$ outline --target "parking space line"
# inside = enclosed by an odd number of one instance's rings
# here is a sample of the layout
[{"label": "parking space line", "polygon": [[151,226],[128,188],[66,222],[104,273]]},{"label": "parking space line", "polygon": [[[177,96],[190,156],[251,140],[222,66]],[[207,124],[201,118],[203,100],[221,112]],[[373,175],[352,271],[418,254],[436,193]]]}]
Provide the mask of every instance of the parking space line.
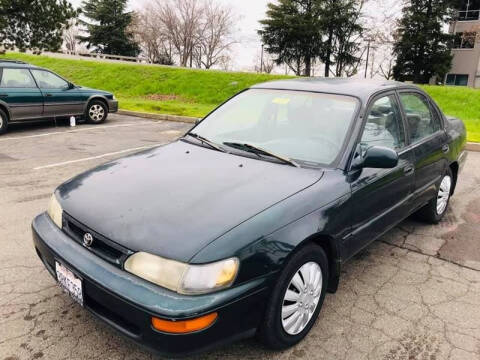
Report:
[{"label": "parking space line", "polygon": [[162,143],[157,144],[132,148],[127,149],[109,153],[107,153],[95,156],[84,158],[73,160],[57,163],[47,165],[36,167],[32,170],[38,170],[57,167],[63,166],[75,163],[93,160],[102,158],[110,156],[117,155],[125,153],[137,151],[144,150],[156,147],[157,146],[162,145]]},{"label": "parking space line", "polygon": [[27,139],[31,138],[44,137],[52,135],[63,134],[73,133],[93,130],[106,129],[122,127],[126,127],[143,125],[152,124],[158,124],[155,122],[149,122],[145,121],[147,122],[131,123],[114,125],[96,126],[92,126],[87,128],[71,130],[46,133],[33,135],[22,136],[12,137],[0,138],[0,142],[11,140]]}]

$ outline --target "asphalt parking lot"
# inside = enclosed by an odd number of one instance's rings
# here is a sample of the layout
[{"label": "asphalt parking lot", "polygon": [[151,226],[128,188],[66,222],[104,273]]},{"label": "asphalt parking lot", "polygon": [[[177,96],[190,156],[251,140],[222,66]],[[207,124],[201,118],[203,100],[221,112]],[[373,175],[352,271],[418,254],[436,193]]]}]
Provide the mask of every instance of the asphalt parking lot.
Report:
[{"label": "asphalt parking lot", "polygon": [[[318,320],[308,337],[296,347],[280,353],[267,351],[251,339],[196,356],[199,359],[480,359],[480,153],[470,153],[445,221],[436,226],[425,225],[409,219],[374,243],[345,267],[338,292],[327,296]],[[9,133],[0,137],[0,360],[35,359],[153,359],[157,357],[122,337],[82,309],[60,290],[38,259],[31,242],[30,223],[35,215],[45,210],[50,196],[56,186],[76,174],[94,166],[129,153],[171,141],[187,130],[191,124],[155,121],[112,114],[108,122],[100,126],[83,125],[73,128],[48,124],[12,127]]]}]

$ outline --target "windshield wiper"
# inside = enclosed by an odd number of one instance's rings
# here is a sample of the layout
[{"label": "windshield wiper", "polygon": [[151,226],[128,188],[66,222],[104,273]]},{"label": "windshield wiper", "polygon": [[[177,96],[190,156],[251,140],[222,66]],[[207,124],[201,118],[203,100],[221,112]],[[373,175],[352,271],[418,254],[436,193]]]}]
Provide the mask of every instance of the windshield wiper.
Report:
[{"label": "windshield wiper", "polygon": [[223,144],[227,146],[228,146],[249,152],[254,153],[258,155],[266,155],[277,159],[289,165],[296,167],[300,167],[300,165],[293,160],[287,157],[281,156],[251,144],[246,143],[230,142],[224,142]]},{"label": "windshield wiper", "polygon": [[207,139],[202,136],[195,133],[188,133],[184,136],[190,136],[209,146],[214,149],[222,152],[226,152],[226,150],[221,147],[213,142]]}]

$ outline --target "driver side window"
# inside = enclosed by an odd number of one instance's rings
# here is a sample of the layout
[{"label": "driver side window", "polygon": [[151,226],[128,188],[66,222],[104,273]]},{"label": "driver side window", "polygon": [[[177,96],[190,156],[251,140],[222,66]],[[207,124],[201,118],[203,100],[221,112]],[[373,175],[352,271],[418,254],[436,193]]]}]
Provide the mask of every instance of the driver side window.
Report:
[{"label": "driver side window", "polygon": [[405,135],[400,108],[394,94],[379,98],[375,101],[369,111],[367,116],[367,120],[360,144],[363,150],[365,150],[373,146],[381,146],[390,148],[395,150],[399,150],[405,146]]}]

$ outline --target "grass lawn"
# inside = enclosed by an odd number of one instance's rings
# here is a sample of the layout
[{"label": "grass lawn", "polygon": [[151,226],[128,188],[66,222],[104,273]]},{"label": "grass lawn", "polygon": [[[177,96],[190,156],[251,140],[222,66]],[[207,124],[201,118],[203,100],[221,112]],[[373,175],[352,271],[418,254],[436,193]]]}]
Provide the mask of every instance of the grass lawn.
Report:
[{"label": "grass lawn", "polygon": [[[121,109],[147,112],[171,114],[198,117],[202,117],[222,102],[239,91],[256,83],[283,78],[283,76],[250,73],[210,71],[158,66],[103,62],[91,60],[74,60],[15,53],[9,53],[2,57],[22,60],[40,66],[48,68],[79,85],[106,90],[114,93],[119,100]],[[434,98],[445,113],[460,118],[465,121],[467,128],[469,141],[480,142],[480,90],[462,87],[424,86],[422,87]]]}]

